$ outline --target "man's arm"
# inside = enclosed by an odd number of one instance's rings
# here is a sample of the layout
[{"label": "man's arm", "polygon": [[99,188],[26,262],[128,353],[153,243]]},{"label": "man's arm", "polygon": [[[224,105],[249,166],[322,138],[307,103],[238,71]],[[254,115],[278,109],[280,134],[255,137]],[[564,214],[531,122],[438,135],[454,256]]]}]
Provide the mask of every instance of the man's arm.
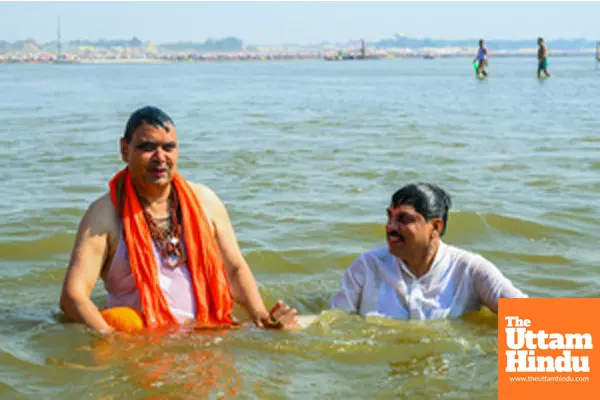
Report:
[{"label": "man's arm", "polygon": [[528,296],[515,287],[509,279],[505,277],[499,269],[493,264],[484,258],[479,256],[473,265],[473,272],[472,276],[474,281],[475,288],[478,293],[482,303],[495,313],[498,313],[498,298],[524,298]]},{"label": "man's arm", "polygon": [[215,236],[221,252],[231,287],[233,297],[236,301],[247,309],[257,326],[261,327],[270,325],[271,319],[278,321],[277,326],[282,327],[292,327],[296,325],[296,310],[288,307],[279,302],[274,306],[270,314],[267,310],[258,289],[256,281],[249,267],[242,254],[226,208],[216,194],[208,188],[204,188],[204,199],[214,221]]},{"label": "man's arm", "polygon": [[360,304],[362,296],[362,293],[365,282],[365,268],[363,256],[360,256],[351,264],[344,274],[341,281],[341,288],[333,293],[329,302],[330,308],[336,308],[344,310],[347,313],[355,314],[360,313]]},{"label": "man's arm", "polygon": [[107,195],[93,202],[86,212],[80,224],[77,234],[68,269],[64,281],[60,301],[60,307],[69,319],[75,322],[83,323],[98,331],[109,332],[113,330],[104,320],[95,304],[90,300],[91,293],[100,275],[102,267],[108,257],[108,235],[107,222],[109,218],[106,214],[106,203],[110,201]]}]

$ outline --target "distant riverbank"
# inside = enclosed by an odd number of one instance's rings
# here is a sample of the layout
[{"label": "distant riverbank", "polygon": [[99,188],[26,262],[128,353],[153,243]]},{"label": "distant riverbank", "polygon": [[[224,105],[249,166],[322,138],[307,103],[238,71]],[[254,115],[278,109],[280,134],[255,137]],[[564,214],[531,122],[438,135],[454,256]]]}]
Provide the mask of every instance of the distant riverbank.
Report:
[{"label": "distant riverbank", "polygon": [[[342,59],[357,54],[355,49],[342,51],[302,52],[303,53],[283,52],[253,53],[243,52],[215,53],[207,53],[203,54],[189,53],[117,57],[113,56],[105,57],[90,55],[66,55],[57,60],[57,57],[51,54],[0,54],[0,64],[139,64],[189,62],[209,62],[272,61],[307,60],[317,61]],[[404,49],[369,50],[366,54],[366,58],[379,60],[390,59],[408,59],[423,58],[427,59],[450,58],[470,58],[474,56],[475,52],[471,50],[426,49],[415,51],[408,51]],[[490,58],[521,57],[529,58],[538,56],[535,49],[526,49],[518,51],[501,51],[491,52]],[[595,57],[595,49],[583,49],[578,51],[550,51],[550,57]]]}]

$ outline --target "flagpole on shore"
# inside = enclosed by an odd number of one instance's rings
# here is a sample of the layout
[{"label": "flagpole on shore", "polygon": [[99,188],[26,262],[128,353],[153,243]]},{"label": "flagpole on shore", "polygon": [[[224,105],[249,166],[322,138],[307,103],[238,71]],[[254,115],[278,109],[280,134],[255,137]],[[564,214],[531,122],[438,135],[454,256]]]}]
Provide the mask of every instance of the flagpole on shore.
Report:
[{"label": "flagpole on shore", "polygon": [[57,55],[56,60],[58,60],[60,59],[61,51],[61,38],[60,21],[60,17],[58,17],[57,26]]}]

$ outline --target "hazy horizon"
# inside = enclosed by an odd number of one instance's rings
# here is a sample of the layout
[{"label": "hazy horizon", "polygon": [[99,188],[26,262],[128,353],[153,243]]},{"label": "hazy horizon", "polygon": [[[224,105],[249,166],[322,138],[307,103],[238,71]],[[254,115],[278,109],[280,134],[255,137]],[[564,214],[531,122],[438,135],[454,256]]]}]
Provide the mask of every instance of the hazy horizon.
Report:
[{"label": "hazy horizon", "polygon": [[75,2],[45,2],[37,3],[1,2],[0,7],[0,39],[11,42],[28,39],[43,43],[56,40],[57,21],[60,16],[62,41],[81,40],[110,40],[138,38],[158,44],[178,42],[202,42],[209,38],[238,37],[247,45],[316,44],[323,42],[347,42],[363,38],[368,41],[376,41],[401,33],[409,37],[439,40],[476,40],[482,37],[488,40],[528,40],[543,36],[546,40],[567,39],[599,40],[600,33],[595,20],[600,13],[600,3],[545,3],[535,2],[513,3],[452,3],[448,2],[398,3],[280,2],[276,3],[232,2],[165,3],[161,2],[111,2],[97,3]]}]

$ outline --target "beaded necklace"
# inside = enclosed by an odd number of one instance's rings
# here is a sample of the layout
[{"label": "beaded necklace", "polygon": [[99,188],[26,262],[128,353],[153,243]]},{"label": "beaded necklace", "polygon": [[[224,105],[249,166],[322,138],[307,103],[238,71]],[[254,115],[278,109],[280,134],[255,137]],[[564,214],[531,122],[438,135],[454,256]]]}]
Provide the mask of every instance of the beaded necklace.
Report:
[{"label": "beaded necklace", "polygon": [[169,197],[169,216],[165,218],[169,220],[167,229],[160,229],[156,221],[163,218],[155,218],[145,209],[143,210],[146,221],[150,230],[152,239],[157,247],[165,264],[172,269],[185,264],[185,257],[182,239],[182,231],[180,221],[181,215],[177,195],[175,190],[171,187],[171,193]]}]

